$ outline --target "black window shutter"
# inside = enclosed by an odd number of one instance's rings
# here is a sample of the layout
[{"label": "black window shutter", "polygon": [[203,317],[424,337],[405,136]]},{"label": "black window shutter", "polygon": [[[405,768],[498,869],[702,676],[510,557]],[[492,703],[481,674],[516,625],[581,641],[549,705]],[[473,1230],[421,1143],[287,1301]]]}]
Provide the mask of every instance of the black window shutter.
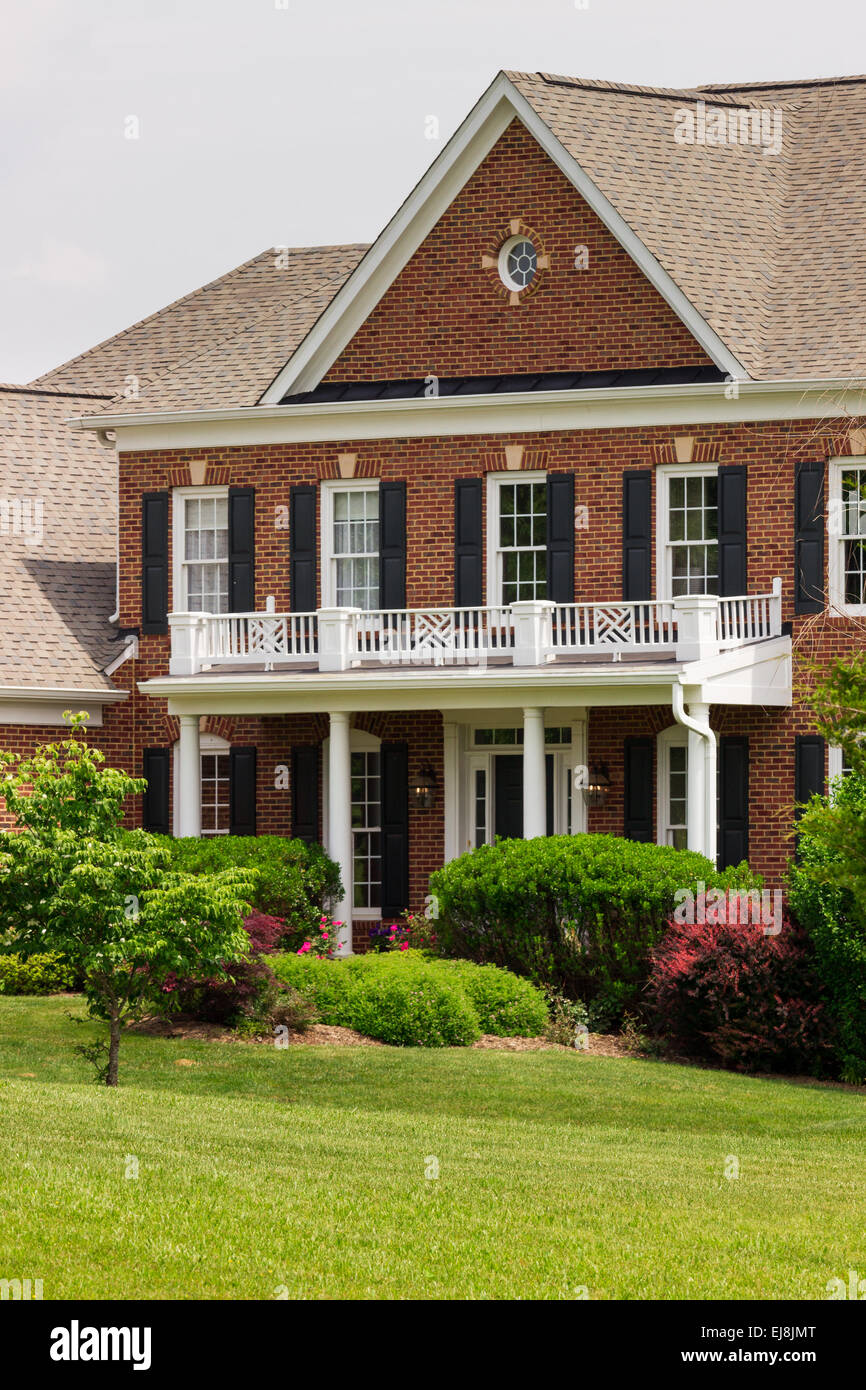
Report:
[{"label": "black window shutter", "polygon": [[[482,479],[458,479],[455,483],[455,607],[480,607],[483,603],[483,524]],[[490,537],[491,546],[496,544],[496,537]],[[495,596],[490,595],[491,603]]]},{"label": "black window shutter", "polygon": [[546,783],[546,827],[545,834],[551,837],[554,833],[554,782],[555,760],[552,754],[546,754],[545,761]]},{"label": "black window shutter", "polygon": [[625,740],[624,751],[624,837],[638,841],[652,843],[655,839],[653,821],[653,739],[642,737],[630,737]]},{"label": "black window shutter", "polygon": [[142,821],[143,829],[152,833],[170,835],[169,791],[170,781],[170,750],[166,748],[145,748],[143,752],[143,775],[148,784],[143,796],[143,812]]},{"label": "black window shutter", "polygon": [[718,765],[718,804],[719,814],[718,837],[718,866],[720,870],[738,864],[748,857],[749,829],[749,739],[741,736],[723,736],[719,742]]},{"label": "black window shutter", "polygon": [[316,844],[319,840],[319,748],[315,745],[298,745],[291,749],[292,837]]},{"label": "black window shutter", "polygon": [[623,475],[622,542],[623,550],[622,571],[623,600],[651,600],[652,496],[652,475],[650,469],[625,470]]},{"label": "black window shutter", "polygon": [[738,596],[747,594],[747,469],[745,465],[723,465],[718,468],[718,540],[719,562],[719,595],[724,596]]},{"label": "black window shutter", "polygon": [[292,612],[315,612],[317,607],[317,581],[316,488],[308,485],[297,485],[290,488],[290,601]]},{"label": "black window shutter", "polygon": [[228,497],[229,600],[230,612],[252,612],[255,608],[255,489],[250,487],[230,487]]},{"label": "black window shutter", "polygon": [[819,461],[800,461],[795,471],[795,614],[807,614],[821,612],[824,607],[824,464]]},{"label": "black window shutter", "polygon": [[408,745],[404,742],[381,744],[381,827],[382,873],[381,908],[383,919],[394,919],[409,907],[408,778]]},{"label": "black window shutter", "polygon": [[237,835],[256,835],[256,747],[236,747],[230,748],[230,833]]},{"label": "black window shutter", "polygon": [[795,799],[797,803],[797,815],[801,814],[801,803],[806,803],[813,794],[823,795],[826,790],[824,770],[825,764],[825,739],[817,735],[797,735],[795,741]]},{"label": "black window shutter", "polygon": [[379,517],[380,563],[379,575],[380,593],[379,602],[382,609],[401,609],[406,607],[406,560],[407,548],[406,525],[406,483],[402,481],[380,482],[379,493]]},{"label": "black window shutter", "polygon": [[570,472],[558,472],[547,476],[547,595],[549,600],[558,603],[570,603],[574,601],[574,474]]},{"label": "black window shutter", "polygon": [[144,493],[142,503],[142,634],[166,633],[168,629],[168,537],[169,497],[168,491]]}]

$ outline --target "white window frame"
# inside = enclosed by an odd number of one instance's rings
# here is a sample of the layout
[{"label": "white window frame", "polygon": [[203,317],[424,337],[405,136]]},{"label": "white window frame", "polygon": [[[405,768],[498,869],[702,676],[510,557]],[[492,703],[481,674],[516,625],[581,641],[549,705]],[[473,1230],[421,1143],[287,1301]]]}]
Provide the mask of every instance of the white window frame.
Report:
[{"label": "white window frame", "polygon": [[840,778],[852,769],[844,767],[844,758],[843,749],[838,745],[830,744],[828,748],[828,791],[832,794],[834,780]]},{"label": "white window frame", "polygon": [[[498,755],[523,754],[523,744],[476,745],[475,736],[478,729],[523,727],[517,711],[496,711],[487,718],[479,717],[461,726],[459,790],[459,816],[461,852],[475,848],[475,773],[482,769],[486,774],[486,843],[492,843],[494,838],[494,793],[495,759]],[[587,814],[584,796],[574,790],[574,770],[586,763],[586,719],[574,717],[573,712],[550,710],[546,714],[545,727],[571,728],[571,744],[545,744],[545,757],[549,752],[554,758],[553,834],[583,834],[587,827]],[[569,787],[571,790],[571,823],[568,824]]]},{"label": "white window frame", "polygon": [[323,607],[336,607],[336,559],[333,548],[334,506],[334,495],[339,492],[358,491],[379,492],[381,480],[373,478],[354,478],[350,479],[329,479],[321,483],[320,528],[321,588]]},{"label": "white window frame", "polygon": [[688,830],[688,730],[680,725],[674,724],[657,735],[656,760],[657,784],[656,789],[656,844],[661,845],[669,844],[667,837],[670,820],[670,753],[672,748],[685,748],[687,757],[686,768],[686,830]]},{"label": "white window frame", "polygon": [[[220,736],[209,733],[201,733],[199,737],[199,796],[201,796],[201,756],[209,754],[230,754],[231,744]],[[176,740],[172,749],[173,781],[172,810],[173,815],[172,826],[174,835],[179,822],[180,808],[180,741]],[[229,833],[230,831],[209,834],[206,838],[216,838]]]},{"label": "white window frame", "polygon": [[830,459],[828,475],[827,540],[828,588],[829,606],[840,613],[855,616],[866,616],[866,604],[850,604],[845,601],[844,541],[842,537],[842,473],[851,468],[866,468],[866,456],[853,456],[849,458]]},{"label": "white window frame", "polygon": [[[186,563],[184,559],[185,547],[185,514],[187,501],[216,497],[222,497],[228,500],[229,490],[228,485],[212,485],[197,487],[177,487],[172,489],[172,611],[178,613],[187,612]],[[229,602],[231,580],[229,574]]]},{"label": "white window frame", "polygon": [[670,482],[672,478],[700,476],[718,476],[718,465],[714,463],[704,464],[672,464],[660,465],[655,469],[656,481],[656,600],[661,601],[673,601],[670,559]]},{"label": "white window frame", "polygon": [[488,607],[502,607],[502,552],[499,547],[500,525],[500,506],[501,486],[505,484],[526,483],[547,484],[547,470],[515,470],[491,472],[487,474],[486,501],[486,590]]}]

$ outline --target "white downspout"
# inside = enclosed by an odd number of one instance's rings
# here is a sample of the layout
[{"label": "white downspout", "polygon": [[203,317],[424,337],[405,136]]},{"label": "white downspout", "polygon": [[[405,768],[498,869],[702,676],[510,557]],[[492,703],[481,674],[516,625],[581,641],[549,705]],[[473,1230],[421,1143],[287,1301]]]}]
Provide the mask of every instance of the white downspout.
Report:
[{"label": "white downspout", "polygon": [[702,720],[685,713],[683,684],[680,679],[672,685],[672,711],[676,722],[700,738],[703,746],[704,768],[704,800],[701,833],[704,854],[714,865],[717,857],[716,839],[716,737],[710,726],[708,706]]}]

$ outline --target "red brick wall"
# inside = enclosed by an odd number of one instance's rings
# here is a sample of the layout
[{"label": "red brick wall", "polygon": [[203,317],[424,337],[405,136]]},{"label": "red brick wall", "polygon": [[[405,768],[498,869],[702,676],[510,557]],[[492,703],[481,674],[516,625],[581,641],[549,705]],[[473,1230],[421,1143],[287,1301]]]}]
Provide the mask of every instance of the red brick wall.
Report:
[{"label": "red brick wall", "polygon": [[[371,380],[410,377],[586,370],[709,364],[708,358],[657,291],[519,121],[513,121],[327,373],[325,381]],[[510,234],[510,219],[517,218],[533,230],[537,248],[550,257],[550,268],[539,272],[535,289],[513,307],[495,269],[482,269],[482,255],[494,255]],[[579,246],[588,249],[588,268],[575,270],[575,251]]]},{"label": "red brick wall", "polygon": [[[621,597],[621,495],[623,470],[673,461],[673,435],[695,437],[694,458],[748,464],[749,591],[767,592],[776,574],[783,578],[784,619],[793,620],[795,650],[819,661],[862,646],[862,630],[849,620],[827,617],[793,618],[793,475],[797,458],[824,458],[844,447],[824,424],[807,422],[662,429],[591,430],[573,434],[510,435],[439,440],[345,441],[338,444],[261,446],[195,451],[209,466],[208,479],[256,486],[257,605],[274,593],[279,611],[289,606],[289,531],[277,528],[278,509],[288,505],[290,484],[337,477],[337,453],[356,453],[358,475],[407,480],[408,536],[407,604],[417,606],[453,603],[453,479],[504,469],[504,445],[523,444],[525,465],[575,473],[575,502],[588,508],[588,528],[576,531],[576,597],[590,602]],[[749,733],[751,743],[752,857],[756,869],[777,879],[790,848],[785,836],[794,794],[794,734],[811,728],[806,710],[754,710],[729,707],[714,712],[721,731]],[[121,470],[121,623],[134,627],[140,622],[140,509],[142,492],[188,482],[189,452],[124,455]],[[271,768],[287,758],[292,742],[324,736],[324,719],[314,728],[288,717],[233,721],[231,738],[260,746],[260,829],[286,830],[290,824],[290,793],[274,790]],[[608,810],[594,813],[592,825],[622,833],[622,737],[650,731],[646,710],[591,712],[589,754],[607,759],[615,784]],[[125,759],[138,769],[143,746],[169,742],[162,705],[139,694],[122,719],[130,722]],[[441,853],[441,815],[435,811],[413,825],[413,901],[423,901],[427,871]],[[169,638],[142,637],[140,662],[126,664],[117,675],[123,684],[168,670]],[[417,715],[402,717],[411,748],[428,746],[435,767],[442,753],[432,725],[422,736]],[[673,721],[666,711],[655,717],[659,728]]]}]

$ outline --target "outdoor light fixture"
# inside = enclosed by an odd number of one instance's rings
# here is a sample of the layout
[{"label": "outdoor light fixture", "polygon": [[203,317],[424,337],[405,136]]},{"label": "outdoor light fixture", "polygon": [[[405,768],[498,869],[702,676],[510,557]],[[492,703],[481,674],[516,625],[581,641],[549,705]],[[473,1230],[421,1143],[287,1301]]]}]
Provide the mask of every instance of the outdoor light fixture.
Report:
[{"label": "outdoor light fixture", "polygon": [[428,763],[420,769],[414,788],[414,801],[417,808],[423,810],[430,810],[433,805],[436,787],[436,778],[435,773]]},{"label": "outdoor light fixture", "polygon": [[602,807],[606,804],[611,786],[611,780],[605,762],[594,762],[590,764],[588,779],[583,790],[587,806],[595,808]]}]

